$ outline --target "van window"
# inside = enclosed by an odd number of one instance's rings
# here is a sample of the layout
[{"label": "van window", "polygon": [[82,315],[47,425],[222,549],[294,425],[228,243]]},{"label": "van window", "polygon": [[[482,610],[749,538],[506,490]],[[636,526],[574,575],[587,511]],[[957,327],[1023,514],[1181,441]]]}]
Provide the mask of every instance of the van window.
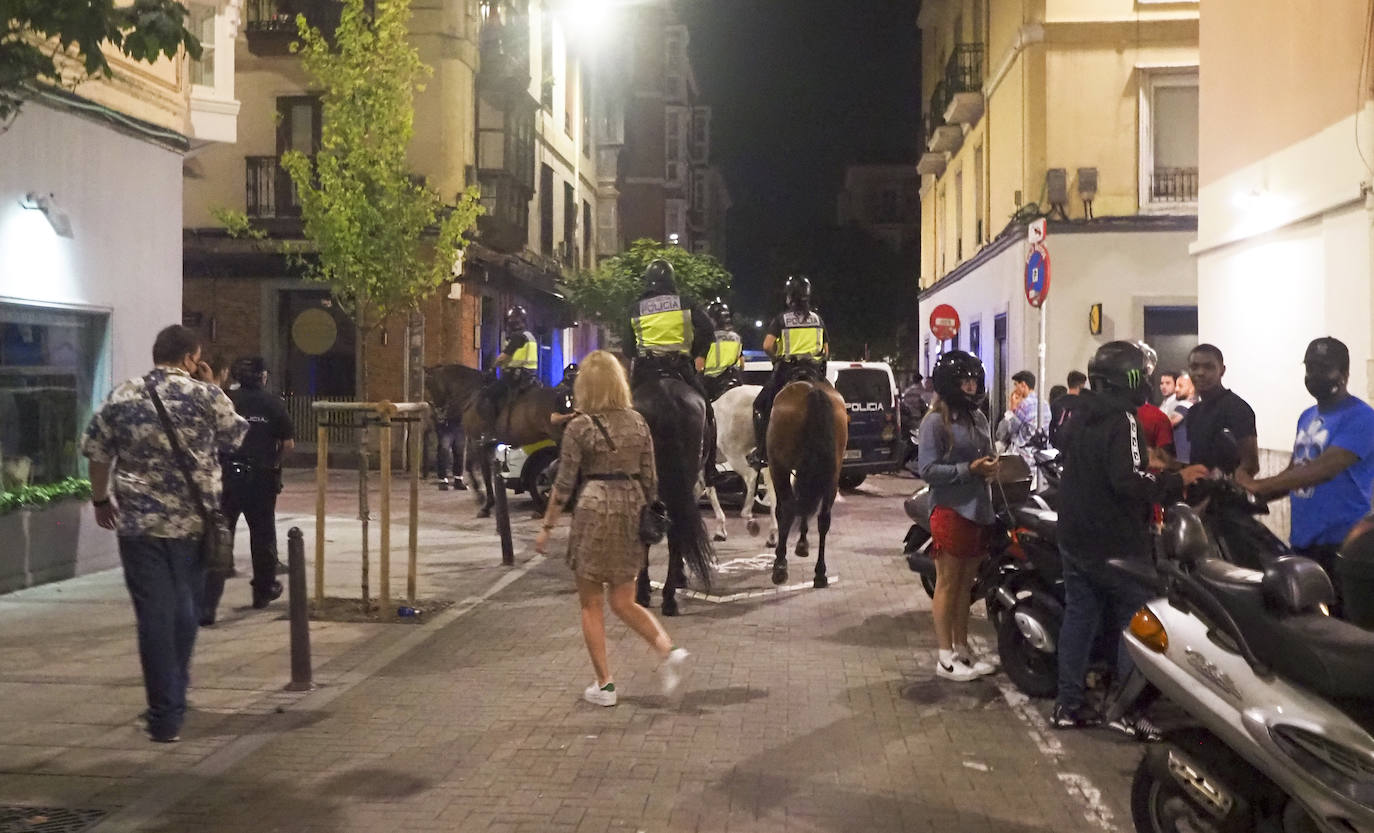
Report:
[{"label": "van window", "polygon": [[893,397],[888,374],[882,370],[874,368],[851,368],[838,371],[835,386],[846,402],[873,402],[880,403],[886,407],[892,403]]}]

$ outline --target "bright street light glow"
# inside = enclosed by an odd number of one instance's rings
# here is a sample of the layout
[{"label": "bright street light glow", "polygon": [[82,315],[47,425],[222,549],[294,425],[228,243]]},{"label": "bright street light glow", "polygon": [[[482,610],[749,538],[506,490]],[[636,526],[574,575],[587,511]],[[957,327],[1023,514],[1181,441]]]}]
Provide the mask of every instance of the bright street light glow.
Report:
[{"label": "bright street light glow", "polygon": [[594,45],[606,39],[612,27],[610,11],[610,0],[567,0],[562,6],[562,16],[566,27],[575,43],[585,46]]},{"label": "bright street light glow", "polygon": [[753,325],[757,328],[762,328],[764,323],[760,320],[755,320]]}]

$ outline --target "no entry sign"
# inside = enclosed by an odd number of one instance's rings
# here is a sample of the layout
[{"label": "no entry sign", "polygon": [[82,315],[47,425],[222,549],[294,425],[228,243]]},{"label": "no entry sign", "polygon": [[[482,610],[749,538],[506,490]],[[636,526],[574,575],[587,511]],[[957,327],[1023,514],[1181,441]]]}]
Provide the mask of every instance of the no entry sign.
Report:
[{"label": "no entry sign", "polygon": [[953,339],[957,336],[960,328],[960,321],[957,311],[951,306],[947,304],[941,304],[932,311],[929,321],[931,333],[940,341],[945,341]]},{"label": "no entry sign", "polygon": [[1044,245],[1034,245],[1028,255],[1025,270],[1025,291],[1028,302],[1032,307],[1039,308],[1047,298],[1050,282],[1050,260],[1048,252]]}]

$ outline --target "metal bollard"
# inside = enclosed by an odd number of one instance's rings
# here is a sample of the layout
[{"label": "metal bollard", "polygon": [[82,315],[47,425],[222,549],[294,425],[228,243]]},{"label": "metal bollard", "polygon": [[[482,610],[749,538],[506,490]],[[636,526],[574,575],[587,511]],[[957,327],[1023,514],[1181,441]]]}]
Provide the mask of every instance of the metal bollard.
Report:
[{"label": "metal bollard", "polygon": [[502,552],[502,565],[507,566],[514,566],[514,553],[508,507],[507,495],[496,452],[496,443],[491,443],[487,450],[490,467],[498,534]]},{"label": "metal bollard", "polygon": [[285,688],[289,691],[307,691],[313,689],[308,610],[303,534],[298,527],[292,527],[288,533],[289,611],[291,666],[292,680]]}]

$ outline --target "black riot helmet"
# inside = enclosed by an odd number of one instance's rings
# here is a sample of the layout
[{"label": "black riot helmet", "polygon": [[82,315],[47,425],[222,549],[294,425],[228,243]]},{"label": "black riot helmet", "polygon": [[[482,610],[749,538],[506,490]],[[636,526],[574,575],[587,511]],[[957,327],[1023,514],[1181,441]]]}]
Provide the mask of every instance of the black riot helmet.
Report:
[{"label": "black riot helmet", "polygon": [[527,325],[527,311],[522,305],[514,305],[507,311],[505,320],[507,331],[522,331],[526,329]]},{"label": "black riot helmet", "polygon": [[231,373],[232,377],[242,388],[261,388],[263,383],[263,375],[267,370],[265,360],[260,356],[241,357],[233,363]]},{"label": "black riot helmet", "polygon": [[[981,406],[986,393],[985,388],[985,373],[983,365],[977,357],[965,351],[956,350],[941,354],[931,373],[934,388],[938,396],[951,408],[963,410],[972,410]],[[962,390],[962,383],[968,379],[975,379],[978,384],[976,393],[970,397]]]},{"label": "black riot helmet", "polygon": [[784,290],[787,305],[790,310],[801,312],[809,311],[810,307],[811,285],[809,278],[799,275],[788,277],[785,283]]},{"label": "black riot helmet", "polygon": [[728,305],[721,298],[716,298],[707,308],[707,313],[715,325],[719,329],[724,329],[733,326],[733,315]]},{"label": "black riot helmet", "polygon": [[666,259],[658,258],[649,263],[643,275],[644,290],[660,295],[677,294],[675,271],[672,265]]},{"label": "black riot helmet", "polygon": [[1110,394],[1114,393],[1128,400],[1136,407],[1143,405],[1148,395],[1146,364],[1146,355],[1137,345],[1124,341],[1113,341],[1099,347],[1088,365],[1088,375],[1093,391]]}]

